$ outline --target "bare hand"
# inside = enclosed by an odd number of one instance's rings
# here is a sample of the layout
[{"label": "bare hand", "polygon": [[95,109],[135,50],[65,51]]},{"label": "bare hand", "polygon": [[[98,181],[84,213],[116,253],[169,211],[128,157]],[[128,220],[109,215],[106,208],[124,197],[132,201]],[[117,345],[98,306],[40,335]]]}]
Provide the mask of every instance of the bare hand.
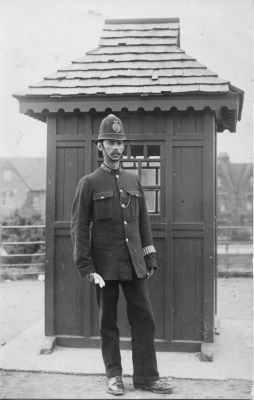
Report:
[{"label": "bare hand", "polygon": [[149,268],[149,271],[147,273],[147,279],[148,279],[154,274],[154,270],[156,269],[153,268]]},{"label": "bare hand", "polygon": [[101,276],[99,274],[95,273],[92,273],[89,275],[91,280],[93,280],[95,284],[99,284],[100,288],[104,287],[105,286],[105,282]]}]

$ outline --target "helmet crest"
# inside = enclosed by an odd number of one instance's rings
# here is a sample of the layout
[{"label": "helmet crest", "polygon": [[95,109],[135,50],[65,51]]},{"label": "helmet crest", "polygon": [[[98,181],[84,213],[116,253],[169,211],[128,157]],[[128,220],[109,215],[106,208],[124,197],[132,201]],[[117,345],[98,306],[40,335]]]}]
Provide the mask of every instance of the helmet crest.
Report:
[{"label": "helmet crest", "polygon": [[119,118],[112,114],[110,114],[102,120],[100,126],[98,138],[97,137],[96,142],[102,140],[126,140],[127,138],[124,132],[124,128],[123,127],[122,122]]}]

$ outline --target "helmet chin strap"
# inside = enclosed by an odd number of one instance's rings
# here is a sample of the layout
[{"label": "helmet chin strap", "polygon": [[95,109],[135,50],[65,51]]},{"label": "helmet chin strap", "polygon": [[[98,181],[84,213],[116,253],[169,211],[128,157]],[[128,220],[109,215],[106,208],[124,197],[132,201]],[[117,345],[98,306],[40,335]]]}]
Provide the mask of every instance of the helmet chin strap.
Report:
[{"label": "helmet chin strap", "polygon": [[[116,161],[110,157],[106,150],[104,146],[104,144],[102,141],[102,146],[105,153],[108,158],[111,162],[115,163]],[[121,156],[122,158],[122,155]]]}]

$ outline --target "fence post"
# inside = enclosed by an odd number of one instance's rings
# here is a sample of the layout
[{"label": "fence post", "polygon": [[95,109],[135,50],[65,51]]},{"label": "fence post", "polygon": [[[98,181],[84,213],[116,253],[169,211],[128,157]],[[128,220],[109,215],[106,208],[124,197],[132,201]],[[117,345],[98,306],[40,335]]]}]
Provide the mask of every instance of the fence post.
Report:
[{"label": "fence post", "polygon": [[229,274],[229,261],[228,246],[228,241],[226,244],[226,278],[228,278]]}]

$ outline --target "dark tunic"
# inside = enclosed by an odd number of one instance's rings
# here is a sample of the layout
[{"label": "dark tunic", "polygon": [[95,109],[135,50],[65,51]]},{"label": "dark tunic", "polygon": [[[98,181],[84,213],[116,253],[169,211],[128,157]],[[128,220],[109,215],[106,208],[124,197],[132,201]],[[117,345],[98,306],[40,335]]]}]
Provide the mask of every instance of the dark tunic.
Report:
[{"label": "dark tunic", "polygon": [[157,268],[150,223],[142,187],[137,176],[124,170],[112,170],[103,165],[92,173],[82,178],[78,184],[72,208],[71,227],[71,235],[74,247],[74,260],[78,271],[81,277],[85,276],[92,272],[98,272],[104,280],[132,280],[134,271],[139,278],[145,277],[149,267]]}]

